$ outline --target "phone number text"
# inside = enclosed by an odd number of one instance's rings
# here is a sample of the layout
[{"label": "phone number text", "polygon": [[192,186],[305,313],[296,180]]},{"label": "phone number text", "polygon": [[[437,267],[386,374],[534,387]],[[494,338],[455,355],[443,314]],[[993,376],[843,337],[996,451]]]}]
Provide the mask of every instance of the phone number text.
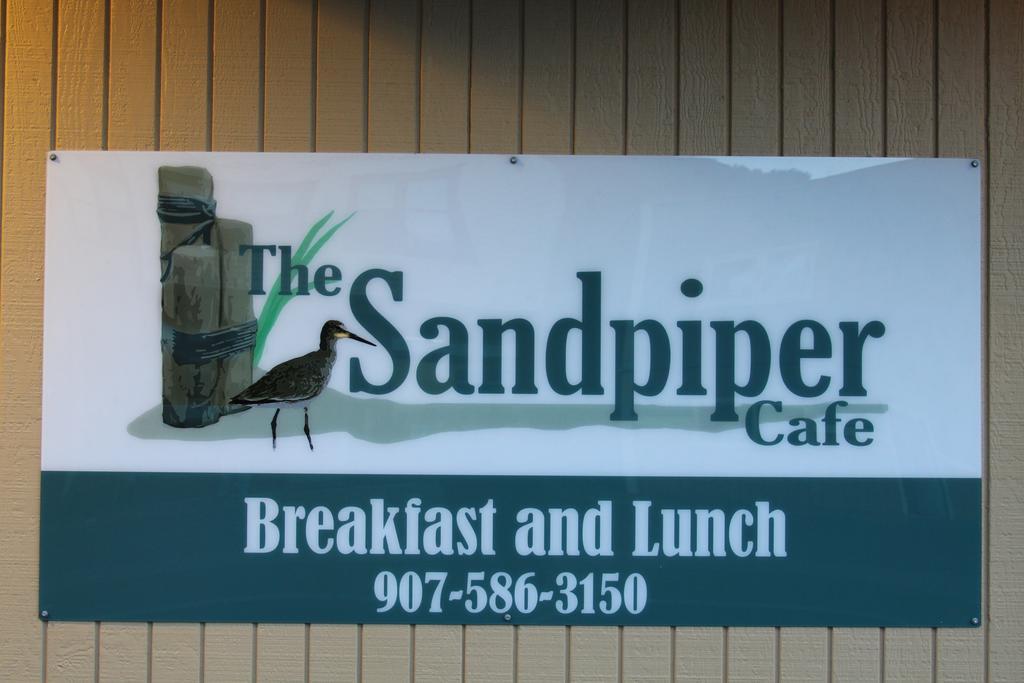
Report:
[{"label": "phone number text", "polygon": [[380,602],[376,612],[383,613],[398,609],[411,614],[424,610],[436,614],[452,609],[478,614],[487,610],[496,614],[508,614],[513,611],[527,615],[540,608],[551,605],[560,614],[615,614],[623,610],[631,614],[640,614],[646,606],[648,597],[647,582],[641,574],[591,573],[582,576],[567,572],[558,573],[553,585],[539,585],[535,571],[514,576],[506,572],[469,572],[462,576],[432,571],[420,573],[411,571],[398,575],[390,571],[381,571],[375,578],[373,587],[376,599]]}]

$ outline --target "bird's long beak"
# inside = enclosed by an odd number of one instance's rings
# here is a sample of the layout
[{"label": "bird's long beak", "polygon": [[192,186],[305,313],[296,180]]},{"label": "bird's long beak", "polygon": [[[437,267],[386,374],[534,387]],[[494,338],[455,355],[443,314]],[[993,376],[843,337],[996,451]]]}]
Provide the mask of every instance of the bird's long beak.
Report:
[{"label": "bird's long beak", "polygon": [[356,334],[347,330],[346,332],[342,333],[338,333],[336,336],[340,338],[350,338],[368,345],[377,346],[375,343],[363,338]]}]

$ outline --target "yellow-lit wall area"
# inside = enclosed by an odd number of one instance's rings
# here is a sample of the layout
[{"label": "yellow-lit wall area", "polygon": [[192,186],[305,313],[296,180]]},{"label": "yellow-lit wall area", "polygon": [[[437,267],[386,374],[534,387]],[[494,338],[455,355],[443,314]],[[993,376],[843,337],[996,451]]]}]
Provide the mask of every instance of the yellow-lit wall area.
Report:
[{"label": "yellow-lit wall area", "polygon": [[[1024,3],[1016,0],[2,0],[2,279],[0,299],[0,681],[282,681],[637,680],[720,681],[1024,681],[1024,195]],[[984,171],[986,408],[983,617],[981,629],[612,628],[209,624],[42,623],[37,616],[41,356],[46,152],[52,149],[634,154],[952,156],[980,159]],[[50,332],[88,336],[89,329]]]}]

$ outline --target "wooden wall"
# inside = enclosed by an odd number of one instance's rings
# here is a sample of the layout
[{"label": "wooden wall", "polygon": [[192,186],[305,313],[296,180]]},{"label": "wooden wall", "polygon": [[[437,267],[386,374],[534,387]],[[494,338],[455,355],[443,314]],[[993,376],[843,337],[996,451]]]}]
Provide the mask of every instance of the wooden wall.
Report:
[{"label": "wooden wall", "polygon": [[[2,0],[2,249],[0,292],[0,681],[62,681],[545,680],[814,681],[875,680],[1020,681],[1024,674],[1024,417],[1024,6],[1017,0],[309,0]],[[987,441],[983,628],[975,630],[593,628],[43,623],[36,617],[45,154],[48,149],[559,153],[956,156],[979,158],[986,172],[987,288]]]}]

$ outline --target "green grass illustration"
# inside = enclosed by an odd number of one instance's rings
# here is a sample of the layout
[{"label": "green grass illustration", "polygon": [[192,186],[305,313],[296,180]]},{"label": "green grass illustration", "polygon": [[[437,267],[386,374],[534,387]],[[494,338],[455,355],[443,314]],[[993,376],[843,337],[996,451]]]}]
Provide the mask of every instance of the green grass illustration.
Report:
[{"label": "green grass illustration", "polygon": [[[280,274],[275,280],[267,297],[258,319],[256,340],[253,355],[253,365],[258,366],[268,337],[285,305],[294,297],[294,290],[288,294],[280,294],[281,279]],[[317,235],[334,215],[333,209],[311,227],[292,258],[292,264],[307,266],[333,235],[355,215],[354,211],[337,223],[326,229],[322,235]],[[293,272],[290,277],[293,284],[298,275]]]}]

